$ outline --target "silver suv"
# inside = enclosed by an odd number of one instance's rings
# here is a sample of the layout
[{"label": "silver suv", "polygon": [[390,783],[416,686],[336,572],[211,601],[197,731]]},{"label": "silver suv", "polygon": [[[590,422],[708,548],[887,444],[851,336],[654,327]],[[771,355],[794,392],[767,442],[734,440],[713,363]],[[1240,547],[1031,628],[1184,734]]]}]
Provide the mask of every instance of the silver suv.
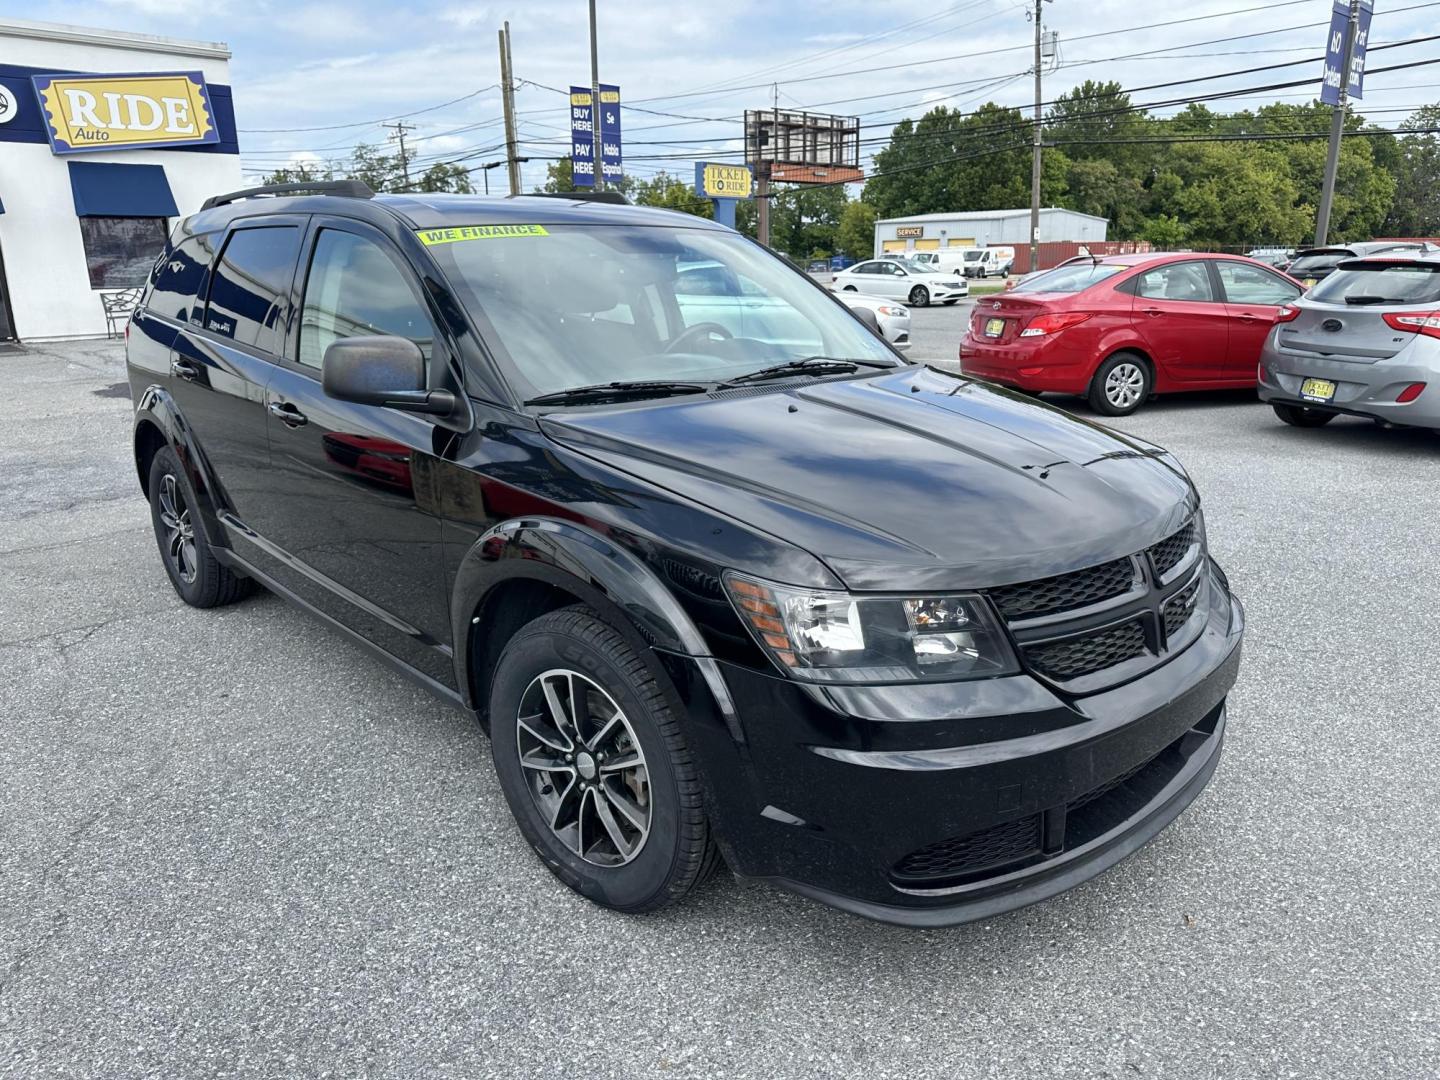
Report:
[{"label": "silver suv", "polygon": [[1346,260],[1303,297],[1281,308],[1261,353],[1258,375],[1260,397],[1271,404],[1281,421],[1298,426],[1317,428],[1343,412],[1395,425],[1440,428],[1440,384],[1440,345],[1440,253],[1411,251]]}]

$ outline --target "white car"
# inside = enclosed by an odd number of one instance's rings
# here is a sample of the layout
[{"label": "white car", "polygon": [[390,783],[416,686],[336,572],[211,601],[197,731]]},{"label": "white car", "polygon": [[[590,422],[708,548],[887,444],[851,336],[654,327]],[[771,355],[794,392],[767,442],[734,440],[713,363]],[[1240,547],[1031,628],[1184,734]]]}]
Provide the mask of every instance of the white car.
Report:
[{"label": "white car", "polygon": [[951,272],[937,272],[920,263],[901,259],[877,259],[859,263],[834,275],[833,287],[837,291],[854,292],[882,299],[903,300],[911,306],[927,306],[932,303],[953,304],[969,296],[969,285],[963,277]]},{"label": "white car", "polygon": [[851,309],[864,309],[873,313],[883,338],[898,350],[907,350],[910,345],[911,316],[907,307],[892,300],[836,289],[831,287],[838,299]]}]

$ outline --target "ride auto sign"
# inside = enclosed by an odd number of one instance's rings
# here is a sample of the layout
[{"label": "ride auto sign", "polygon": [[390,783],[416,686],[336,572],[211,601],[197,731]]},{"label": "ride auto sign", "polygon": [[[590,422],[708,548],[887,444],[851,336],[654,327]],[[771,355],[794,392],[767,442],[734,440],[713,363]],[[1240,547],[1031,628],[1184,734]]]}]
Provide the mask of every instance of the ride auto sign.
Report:
[{"label": "ride auto sign", "polygon": [[55,154],[149,147],[186,146],[219,143],[219,135],[202,73],[196,72],[89,75],[36,75],[32,79],[46,117],[49,142]]}]

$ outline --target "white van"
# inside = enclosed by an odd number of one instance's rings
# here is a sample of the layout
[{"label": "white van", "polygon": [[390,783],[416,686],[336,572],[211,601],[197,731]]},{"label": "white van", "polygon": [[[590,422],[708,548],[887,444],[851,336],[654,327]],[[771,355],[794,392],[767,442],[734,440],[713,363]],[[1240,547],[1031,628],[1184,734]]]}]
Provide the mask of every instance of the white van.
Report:
[{"label": "white van", "polygon": [[986,278],[992,276],[1004,277],[1009,275],[1015,258],[1014,248],[1007,246],[988,247],[967,249],[963,253],[963,273],[968,277]]}]

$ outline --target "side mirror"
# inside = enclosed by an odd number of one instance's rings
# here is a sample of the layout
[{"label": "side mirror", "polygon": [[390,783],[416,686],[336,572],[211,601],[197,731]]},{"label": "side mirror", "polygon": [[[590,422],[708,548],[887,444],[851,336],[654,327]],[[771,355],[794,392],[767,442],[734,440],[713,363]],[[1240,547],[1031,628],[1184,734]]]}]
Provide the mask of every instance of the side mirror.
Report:
[{"label": "side mirror", "polygon": [[426,363],[422,352],[414,342],[398,336],[361,336],[336,340],[326,349],[322,363],[322,386],[326,395],[344,401],[389,407],[405,411],[441,416],[452,415],[458,402],[449,390],[426,390]]}]

